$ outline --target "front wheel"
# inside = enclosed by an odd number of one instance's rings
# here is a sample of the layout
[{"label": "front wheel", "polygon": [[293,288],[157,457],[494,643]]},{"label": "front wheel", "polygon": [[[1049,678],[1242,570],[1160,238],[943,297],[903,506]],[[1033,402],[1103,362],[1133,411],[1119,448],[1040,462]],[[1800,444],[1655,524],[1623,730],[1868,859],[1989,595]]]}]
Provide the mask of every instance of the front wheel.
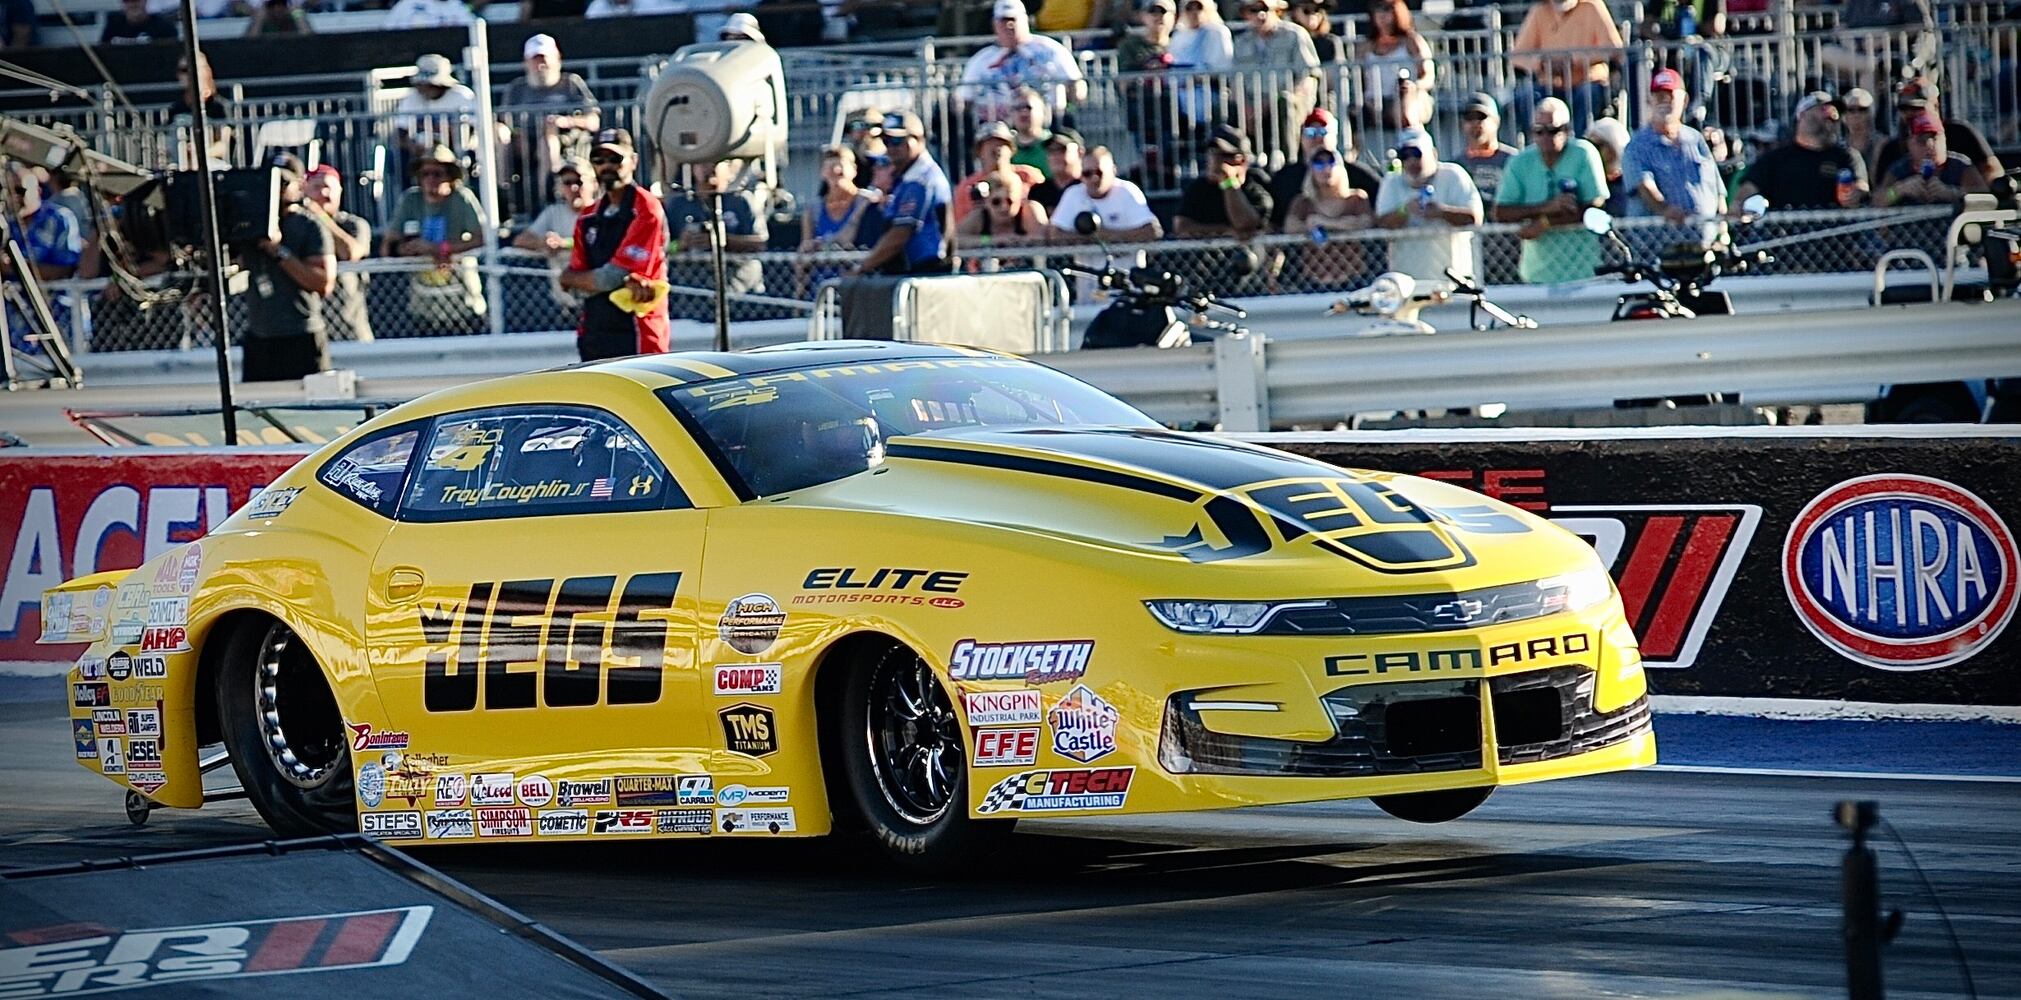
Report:
[{"label": "front wheel", "polygon": [[1433,824],[1447,822],[1465,816],[1487,800],[1495,786],[1467,788],[1409,793],[1372,797],[1371,801],[1384,811],[1397,818],[1416,823]]},{"label": "front wheel", "polygon": [[1010,831],[1011,821],[977,821],[967,815],[969,773],[959,717],[950,696],[927,663],[910,650],[895,645],[877,654],[850,676],[843,700],[842,751],[849,791],[860,816],[886,852],[906,866],[929,871],[946,871],[997,846]]},{"label": "front wheel", "polygon": [[232,765],[253,804],[272,829],[284,836],[315,836],[358,829],[349,748],[340,712],[322,670],[299,636],[278,621],[270,622],[237,630],[229,639],[218,672],[217,704]]}]

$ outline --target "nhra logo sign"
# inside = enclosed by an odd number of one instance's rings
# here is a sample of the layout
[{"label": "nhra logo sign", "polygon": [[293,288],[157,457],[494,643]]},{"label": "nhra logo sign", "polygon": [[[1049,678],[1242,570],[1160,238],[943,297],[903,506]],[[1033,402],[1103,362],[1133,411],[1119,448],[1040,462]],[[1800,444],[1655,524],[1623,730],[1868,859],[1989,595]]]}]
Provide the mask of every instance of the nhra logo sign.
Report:
[{"label": "nhra logo sign", "polygon": [[407,961],[433,915],[433,906],[421,905],[404,908],[120,932],[87,923],[9,932],[8,938],[26,945],[0,949],[0,995],[8,998],[90,994],[173,984],[186,994],[212,992],[186,985],[201,981],[403,965]]},{"label": "nhra logo sign", "polygon": [[1995,640],[2015,613],[2020,556],[2014,536],[1992,508],[1976,495],[1942,480],[1910,475],[1879,475],[1846,480],[1813,499],[1794,519],[1782,549],[1784,586],[1798,619],[1826,645],[1856,662],[1887,670],[1921,670],[1965,662]]}]

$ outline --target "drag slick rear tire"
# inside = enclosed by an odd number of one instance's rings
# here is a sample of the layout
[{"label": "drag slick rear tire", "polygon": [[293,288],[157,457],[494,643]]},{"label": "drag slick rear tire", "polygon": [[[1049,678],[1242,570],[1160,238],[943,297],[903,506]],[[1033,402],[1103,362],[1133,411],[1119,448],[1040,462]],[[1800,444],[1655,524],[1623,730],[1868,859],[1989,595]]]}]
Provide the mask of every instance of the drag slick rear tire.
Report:
[{"label": "drag slick rear tire", "polygon": [[848,794],[858,816],[884,851],[903,867],[930,872],[948,871],[999,846],[1009,836],[1013,820],[972,820],[967,813],[969,781],[968,758],[954,701],[928,664],[912,650],[892,644],[867,655],[853,668],[843,695],[839,733]]},{"label": "drag slick rear tire", "polygon": [[1486,801],[1496,786],[1466,788],[1409,793],[1372,797],[1371,801],[1391,816],[1411,822],[1427,824],[1443,823],[1465,816]]},{"label": "drag slick rear tire", "polygon": [[276,833],[289,837],[356,831],[357,823],[349,745],[341,715],[322,670],[299,636],[280,622],[268,619],[234,629],[218,664],[216,698],[224,739],[233,767],[255,808]]}]

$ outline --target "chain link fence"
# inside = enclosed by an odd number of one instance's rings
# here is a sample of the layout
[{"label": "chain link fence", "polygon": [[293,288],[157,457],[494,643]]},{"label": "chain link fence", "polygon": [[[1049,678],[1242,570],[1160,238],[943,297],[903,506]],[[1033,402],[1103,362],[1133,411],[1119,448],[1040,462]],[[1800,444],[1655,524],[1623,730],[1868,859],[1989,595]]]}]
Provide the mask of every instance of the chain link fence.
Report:
[{"label": "chain link fence", "polygon": [[[342,263],[338,294],[324,300],[331,340],[397,339],[574,330],[580,301],[555,281],[561,261],[528,251],[501,251],[501,265],[485,268],[469,253],[445,268],[430,260],[395,258]],[[1302,236],[1265,236],[1250,240],[1176,240],[1106,248],[1119,267],[1138,260],[1186,279],[1189,286],[1229,298],[1293,294],[1335,294],[1361,287],[1390,267],[1391,250],[1400,243],[1466,236],[1473,240],[1477,276],[1492,285],[1515,284],[1522,245],[1514,225],[1490,224],[1463,230],[1377,230],[1329,235],[1322,243]],[[1951,212],[1941,208],[1785,213],[1730,227],[1730,240],[1739,247],[1767,246],[1776,259],[1756,273],[1782,275],[1868,271],[1890,249],[1919,248],[1941,263]],[[76,352],[208,349],[213,342],[207,305],[196,299],[140,303],[98,281],[50,282],[48,289]],[[733,323],[808,317],[821,284],[836,278],[860,252],[728,254]],[[669,314],[676,319],[713,322],[715,297],[707,254],[677,251],[670,258]],[[1104,248],[1089,244],[997,249],[964,257],[962,267],[977,272],[1104,263]],[[1673,245],[1702,242],[1703,226],[1673,226],[1659,219],[1622,219],[1616,229],[1640,259],[1655,260]],[[227,302],[235,339],[246,336],[246,296],[242,287]],[[1593,236],[1605,262],[1621,259],[1613,242]],[[188,277],[157,279],[164,288],[188,287]]]}]

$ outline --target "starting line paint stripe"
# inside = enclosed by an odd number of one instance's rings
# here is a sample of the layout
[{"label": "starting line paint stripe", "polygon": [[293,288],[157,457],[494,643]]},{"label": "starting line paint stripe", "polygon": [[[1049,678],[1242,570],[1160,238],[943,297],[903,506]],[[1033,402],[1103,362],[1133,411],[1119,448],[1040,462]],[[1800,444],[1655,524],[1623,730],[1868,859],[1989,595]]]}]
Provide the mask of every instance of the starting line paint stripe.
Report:
[{"label": "starting line paint stripe", "polygon": [[1706,696],[1653,695],[1649,700],[1657,713],[1733,716],[1786,720],[1911,721],[1981,721],[2021,725],[2021,706],[1982,706],[1949,704],[1856,702],[1807,699],[1755,698]]},{"label": "starting line paint stripe", "polygon": [[1647,770],[1682,773],[1872,780],[1892,780],[1981,783],[2021,784],[2021,776],[2005,775],[1971,775],[1845,771],[1735,767],[1700,765],[1658,764],[1650,766]]}]

